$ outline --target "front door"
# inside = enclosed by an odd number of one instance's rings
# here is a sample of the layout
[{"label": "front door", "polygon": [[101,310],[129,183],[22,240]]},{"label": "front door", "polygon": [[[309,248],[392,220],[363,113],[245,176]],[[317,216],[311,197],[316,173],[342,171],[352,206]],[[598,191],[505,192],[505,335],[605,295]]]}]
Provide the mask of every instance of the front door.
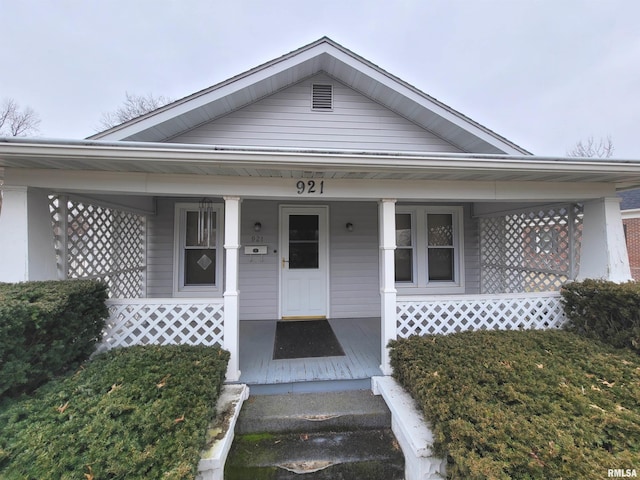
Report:
[{"label": "front door", "polygon": [[281,318],[288,319],[326,318],[328,310],[328,208],[324,206],[282,206],[281,211],[281,243],[280,247],[281,259],[280,293],[281,299]]}]

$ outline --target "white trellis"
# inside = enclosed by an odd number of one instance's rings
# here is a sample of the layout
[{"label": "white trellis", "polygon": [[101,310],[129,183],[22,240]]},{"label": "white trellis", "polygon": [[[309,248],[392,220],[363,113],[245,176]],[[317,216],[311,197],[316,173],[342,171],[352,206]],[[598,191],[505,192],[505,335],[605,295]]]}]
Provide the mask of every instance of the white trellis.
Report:
[{"label": "white trellis", "polygon": [[223,346],[224,330],[223,300],[208,299],[200,301],[196,299],[114,299],[107,301],[109,316],[100,350],[107,350],[112,348],[152,344],[157,345],[188,344],[192,345]]},{"label": "white trellis", "polygon": [[59,274],[60,278],[79,278],[100,279],[108,284],[110,298],[136,298],[144,296],[146,258],[145,253],[146,221],[144,215],[94,204],[88,201],[80,201],[62,196],[50,196],[50,209],[53,225]]},{"label": "white trellis", "polygon": [[481,218],[479,222],[480,236],[481,276],[481,293],[532,292],[557,291],[564,283],[575,278],[579,264],[582,227],[582,205],[572,204],[517,212],[504,215]]},{"label": "white trellis", "polygon": [[487,295],[433,296],[417,298],[397,298],[397,337],[404,338],[413,335],[447,334],[471,330],[511,330],[560,328],[566,320],[559,293],[554,292],[547,293]]}]

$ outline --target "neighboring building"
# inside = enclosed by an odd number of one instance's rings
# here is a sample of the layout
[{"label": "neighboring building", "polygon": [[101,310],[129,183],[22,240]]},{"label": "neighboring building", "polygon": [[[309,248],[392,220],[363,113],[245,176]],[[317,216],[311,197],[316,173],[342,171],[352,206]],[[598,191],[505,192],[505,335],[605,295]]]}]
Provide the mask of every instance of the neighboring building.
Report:
[{"label": "neighboring building", "polygon": [[631,273],[634,280],[640,280],[640,189],[620,192],[622,217]]},{"label": "neighboring building", "polygon": [[[100,278],[109,282],[111,319],[105,341],[107,346],[176,342],[220,344],[232,352],[227,379],[246,381],[240,359],[263,348],[269,358],[269,337],[246,340],[271,319],[330,318],[336,328],[349,324],[347,319],[374,319],[376,366],[389,375],[388,341],[399,336],[483,328],[524,328],[557,326],[562,319],[558,288],[569,279],[592,277],[623,281],[631,278],[616,191],[640,186],[640,162],[556,157],[538,157],[325,37],[286,55],[85,140],[0,139],[0,167],[4,167],[3,206],[0,218],[0,282],[60,278]],[[353,378],[354,364],[327,374]],[[314,366],[312,374],[287,380],[316,380],[321,376]]]}]

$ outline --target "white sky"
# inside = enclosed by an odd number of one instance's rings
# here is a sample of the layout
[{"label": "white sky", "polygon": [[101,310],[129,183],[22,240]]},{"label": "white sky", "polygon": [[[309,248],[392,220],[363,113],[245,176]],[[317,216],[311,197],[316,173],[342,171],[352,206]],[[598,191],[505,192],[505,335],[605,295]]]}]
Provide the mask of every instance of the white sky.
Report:
[{"label": "white sky", "polygon": [[181,98],[326,36],[537,155],[564,155],[579,139],[612,136],[616,158],[640,158],[640,1],[627,0],[197,0],[0,0],[0,99],[9,98],[34,109],[41,118],[41,136],[76,139],[96,133],[102,113],[116,108],[124,99],[125,92]]}]

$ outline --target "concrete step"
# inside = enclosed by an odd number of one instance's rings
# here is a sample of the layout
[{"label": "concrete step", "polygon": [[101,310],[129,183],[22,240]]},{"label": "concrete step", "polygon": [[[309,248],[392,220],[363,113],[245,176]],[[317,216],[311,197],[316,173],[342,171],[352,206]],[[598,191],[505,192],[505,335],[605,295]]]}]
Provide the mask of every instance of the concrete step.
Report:
[{"label": "concrete step", "polygon": [[388,480],[400,480],[404,478],[404,457],[390,429],[366,429],[356,431],[262,434],[250,434],[236,436],[225,466],[224,480],[268,479],[279,480],[299,479],[310,480],[345,480],[349,479]]},{"label": "concrete step", "polygon": [[236,424],[234,441],[225,465],[224,480],[245,479],[274,479],[283,480],[303,478],[307,480],[343,479],[400,480],[404,475],[404,456],[391,430],[391,414],[383,398],[372,394],[371,389],[330,392],[250,396],[244,403]]},{"label": "concrete step", "polygon": [[355,390],[351,391],[295,394],[250,396],[243,406],[235,430],[236,434],[294,432],[325,431],[332,430],[389,428],[391,424],[391,414],[384,400],[379,396],[374,396],[370,390]]}]

